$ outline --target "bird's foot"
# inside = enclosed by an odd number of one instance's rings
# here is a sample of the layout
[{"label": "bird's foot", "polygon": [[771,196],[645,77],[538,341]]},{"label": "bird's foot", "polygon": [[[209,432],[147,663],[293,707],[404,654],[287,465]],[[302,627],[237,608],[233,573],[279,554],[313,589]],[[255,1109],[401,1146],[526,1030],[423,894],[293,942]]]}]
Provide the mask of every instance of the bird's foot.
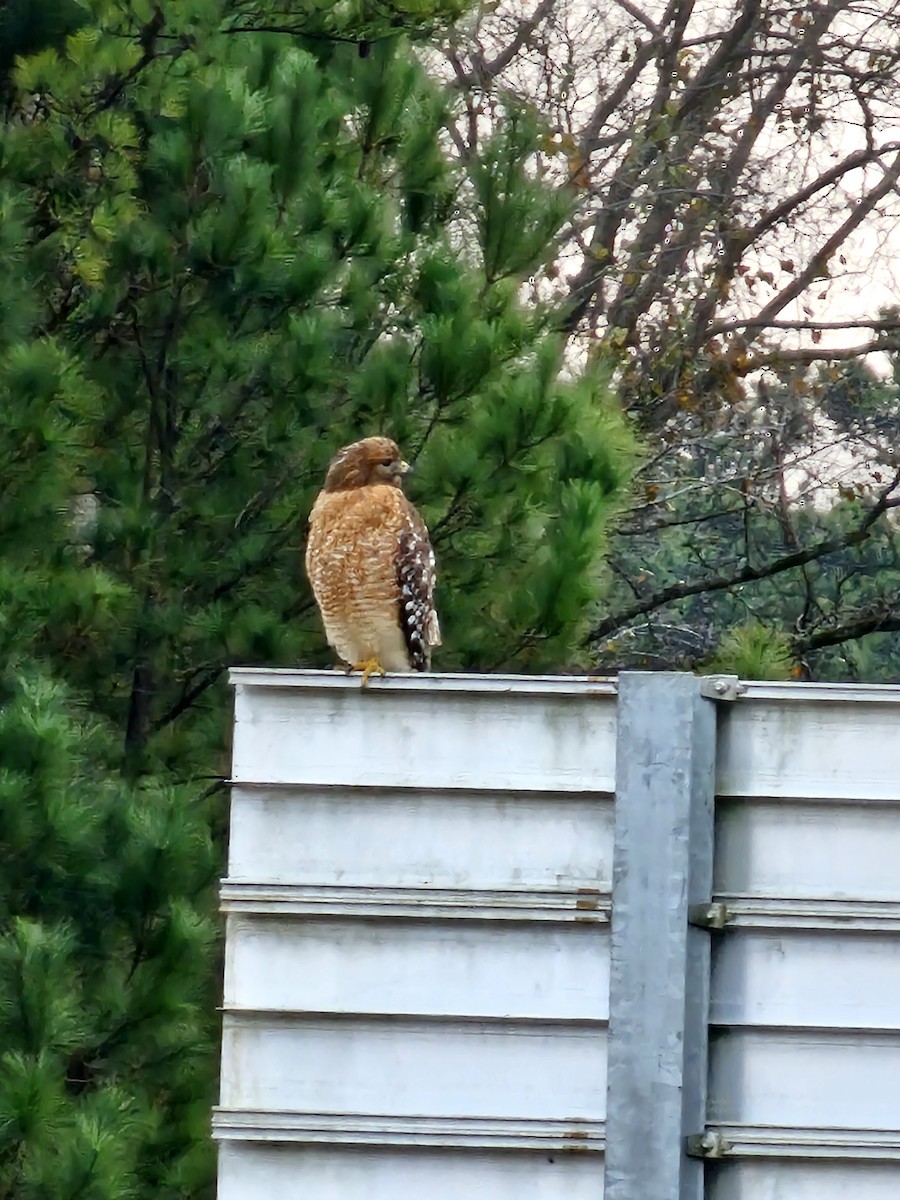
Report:
[{"label": "bird's foot", "polygon": [[347,671],[362,671],[361,687],[365,688],[367,686],[370,676],[374,674],[385,677],[387,673],[377,658],[371,657],[360,662],[351,664]]}]

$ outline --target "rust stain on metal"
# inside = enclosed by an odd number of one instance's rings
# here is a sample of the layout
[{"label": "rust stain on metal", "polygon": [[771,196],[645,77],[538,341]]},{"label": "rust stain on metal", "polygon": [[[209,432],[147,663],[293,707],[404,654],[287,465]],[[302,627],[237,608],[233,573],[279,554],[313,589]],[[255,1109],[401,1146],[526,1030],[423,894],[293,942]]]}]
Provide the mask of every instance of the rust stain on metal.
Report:
[{"label": "rust stain on metal", "polygon": [[576,901],[576,909],[584,911],[585,910],[595,911],[599,908],[600,902],[600,893],[598,889],[582,888],[578,890],[578,897]]},{"label": "rust stain on metal", "polygon": [[589,1144],[590,1136],[586,1130],[580,1129],[575,1129],[564,1132],[563,1137],[565,1148],[569,1151],[588,1151],[590,1148]]},{"label": "rust stain on metal", "polygon": [[581,922],[588,922],[593,923],[597,921],[601,902],[601,894],[599,889],[589,888],[582,888],[578,890],[575,906],[576,911],[575,920]]}]

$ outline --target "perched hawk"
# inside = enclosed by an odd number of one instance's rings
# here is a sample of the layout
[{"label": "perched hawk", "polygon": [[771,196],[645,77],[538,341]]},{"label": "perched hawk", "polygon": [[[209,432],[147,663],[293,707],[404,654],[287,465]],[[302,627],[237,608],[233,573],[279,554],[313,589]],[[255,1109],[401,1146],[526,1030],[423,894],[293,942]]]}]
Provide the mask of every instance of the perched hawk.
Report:
[{"label": "perched hawk", "polygon": [[410,469],[393,440],[372,436],[345,447],[333,458],[311,513],[305,565],[322,617],[328,642],[350,669],[363,671],[363,686],[372,673],[424,671],[430,668],[431,650],[441,642],[437,613],[434,606],[435,562],[425,523],[401,489],[401,479]]}]

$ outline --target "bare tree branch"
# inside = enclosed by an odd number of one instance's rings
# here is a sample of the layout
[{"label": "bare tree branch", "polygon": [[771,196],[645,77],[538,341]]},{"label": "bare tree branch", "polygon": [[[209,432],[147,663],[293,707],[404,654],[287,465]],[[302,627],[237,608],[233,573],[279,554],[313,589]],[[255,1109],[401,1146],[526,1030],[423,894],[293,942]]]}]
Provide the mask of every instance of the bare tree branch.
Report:
[{"label": "bare tree branch", "polygon": [[850,620],[805,634],[799,635],[792,639],[792,645],[797,656],[862,638],[873,633],[900,633],[900,614],[895,607],[886,601],[882,606]]},{"label": "bare tree branch", "polygon": [[[556,269],[532,283],[556,301],[560,327],[577,351],[609,364],[618,402],[634,419],[647,447],[633,506],[611,533],[610,609],[592,632],[594,642],[613,630],[627,633],[636,662],[638,642],[664,662],[666,637],[683,655],[715,645],[714,620],[766,615],[769,578],[788,594],[783,618],[812,654],[826,642],[825,612],[836,630],[885,615],[863,603],[873,587],[859,564],[900,548],[900,525],[881,519],[898,501],[882,495],[879,472],[893,474],[900,428],[900,288],[890,264],[900,262],[900,0],[830,0],[800,8],[774,0],[725,0],[713,11],[690,0],[558,1],[544,13],[538,36],[519,36],[538,0],[505,0],[480,16],[471,51],[459,45],[459,66],[447,64],[471,109],[457,113],[456,141],[477,156],[479,135],[519,100],[541,111],[554,135],[542,145],[537,170],[577,196]],[[688,639],[684,621],[659,622],[654,615],[679,601],[697,625]],[[881,497],[864,520],[846,522],[861,494]],[[503,66],[486,81],[477,79],[477,62]],[[878,353],[876,374],[865,362]],[[659,577],[674,582],[651,591]]]},{"label": "bare tree branch", "polygon": [[780,348],[767,353],[758,353],[748,359],[744,369],[748,374],[766,367],[775,366],[782,367],[789,364],[809,364],[819,362],[858,361],[870,354],[887,349],[900,349],[900,336],[891,340],[879,338],[847,347],[813,347],[796,349]]},{"label": "bare tree branch", "polygon": [[535,31],[555,8],[559,0],[540,0],[532,14],[519,22],[515,33],[504,48],[490,61],[486,61],[482,55],[474,49],[469,50],[476,66],[469,72],[460,71],[456,73],[456,86],[461,89],[469,88],[475,85],[484,86],[494,79],[506,69],[526,44]]},{"label": "bare tree branch", "polygon": [[900,153],[898,153],[891,164],[885,171],[882,182],[859,200],[845,220],[811,257],[807,267],[799,273],[793,283],[780,292],[758,315],[758,320],[767,322],[775,317],[791,302],[803,293],[815,279],[824,272],[831,257],[846,241],[850,234],[857,229],[881,200],[891,193],[900,178]]},{"label": "bare tree branch", "polygon": [[632,605],[622,609],[597,623],[590,631],[588,642],[595,642],[610,635],[636,617],[647,614],[678,600],[701,594],[733,588],[743,583],[774,577],[838,551],[858,545],[868,537],[874,524],[889,510],[900,507],[900,497],[890,498],[900,483],[900,470],[892,481],[856,528],[845,535],[822,539],[811,546],[772,559],[756,567],[748,565],[737,567],[731,572],[703,579],[673,584]]}]

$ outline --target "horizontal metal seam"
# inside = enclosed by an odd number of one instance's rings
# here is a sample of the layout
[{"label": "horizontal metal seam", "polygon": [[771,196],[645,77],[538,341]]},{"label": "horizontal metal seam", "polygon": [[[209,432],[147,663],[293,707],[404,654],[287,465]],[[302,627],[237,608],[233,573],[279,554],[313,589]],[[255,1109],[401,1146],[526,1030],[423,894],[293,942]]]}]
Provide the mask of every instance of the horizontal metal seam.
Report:
[{"label": "horizontal metal seam", "polygon": [[357,1143],[387,1146],[480,1146],[516,1149],[553,1149],[561,1151],[602,1151],[605,1143],[605,1121],[573,1118],[568,1120],[516,1118],[382,1116],[377,1114],[339,1114],[302,1112],[244,1110],[220,1107],[213,1110],[213,1136],[218,1140],[257,1140],[284,1143],[296,1142]]},{"label": "horizontal metal seam", "polygon": [[447,1013],[352,1011],[289,1009],[264,1009],[224,1004],[219,1009],[227,1026],[237,1028],[258,1024],[295,1025],[319,1023],[325,1025],[350,1023],[407,1026],[458,1026],[462,1027],[485,1026],[493,1030],[512,1034],[546,1028],[567,1028],[574,1033],[603,1031],[609,1025],[606,1017],[533,1016]]},{"label": "horizontal metal seam", "polygon": [[608,891],[590,888],[565,892],[543,891],[436,889],[386,889],[307,885],[266,885],[236,884],[225,880],[220,889],[220,912],[263,920],[318,919],[361,919],[509,921],[558,923],[591,926],[608,925],[611,914],[611,899]]},{"label": "horizontal metal seam", "polygon": [[805,900],[749,897],[737,894],[716,893],[708,906],[698,906],[698,912],[692,914],[693,919],[718,931],[775,929],[785,932],[801,933],[811,931],[843,933],[893,932],[900,928],[900,901],[863,900],[822,898]]},{"label": "horizontal metal seam", "polygon": [[[575,676],[505,675],[497,674],[479,675],[460,673],[411,673],[407,674],[389,674],[382,678],[372,679],[367,690],[367,697],[386,692],[415,692],[433,694],[450,694],[518,696],[545,695],[564,697],[611,699],[617,695],[616,679],[607,677]],[[232,668],[229,672],[229,684],[248,689],[290,690],[330,690],[360,692],[360,677],[336,672],[270,668]]]},{"label": "horizontal metal seam", "polygon": [[776,1158],[900,1160],[900,1130],[784,1127],[717,1124],[708,1126],[705,1132],[688,1139],[689,1151],[698,1156],[712,1158],[732,1158],[755,1157]]},{"label": "horizontal metal seam", "polygon": [[369,796],[418,794],[429,799],[436,797],[467,795],[487,804],[495,797],[507,803],[521,799],[566,802],[576,800],[609,803],[614,802],[614,791],[607,789],[543,789],[500,788],[495,785],[480,787],[471,784],[438,786],[434,785],[378,783],[318,783],[256,780],[229,778],[223,782],[232,789],[251,793],[259,791],[292,792],[301,795],[322,793],[330,796],[335,793]]}]

